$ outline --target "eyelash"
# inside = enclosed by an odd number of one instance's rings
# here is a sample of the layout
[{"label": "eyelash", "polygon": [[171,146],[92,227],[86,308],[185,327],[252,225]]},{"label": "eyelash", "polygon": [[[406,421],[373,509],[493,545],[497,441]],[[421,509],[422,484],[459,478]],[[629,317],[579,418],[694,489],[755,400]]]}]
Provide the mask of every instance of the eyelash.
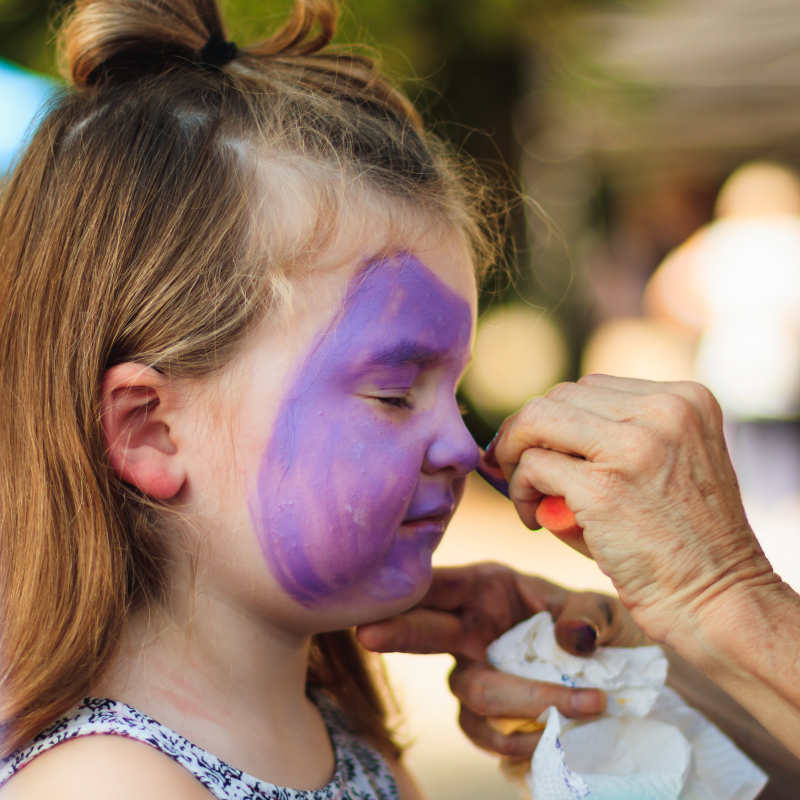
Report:
[{"label": "eyelash", "polygon": [[389,397],[377,397],[378,400],[385,405],[407,410],[411,409],[412,406],[407,397],[397,397],[391,396]]}]

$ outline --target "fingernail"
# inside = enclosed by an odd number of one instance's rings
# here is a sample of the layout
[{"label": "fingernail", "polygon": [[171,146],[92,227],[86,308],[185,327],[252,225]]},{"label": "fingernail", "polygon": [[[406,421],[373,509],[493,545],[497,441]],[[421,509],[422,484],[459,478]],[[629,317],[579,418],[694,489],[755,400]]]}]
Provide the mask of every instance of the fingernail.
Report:
[{"label": "fingernail", "polygon": [[494,456],[494,450],[495,450],[498,438],[500,435],[502,428],[495,433],[495,434],[491,441],[486,448],[484,458],[489,465],[496,465],[496,460]]},{"label": "fingernail", "polygon": [[597,627],[590,623],[586,622],[576,626],[573,635],[573,639],[576,649],[582,653],[592,653],[596,648],[598,633]]},{"label": "fingernail", "polygon": [[572,650],[576,654],[590,654],[594,652],[597,646],[598,630],[597,626],[589,620],[576,620],[561,624],[560,640],[572,646],[564,649]]},{"label": "fingernail", "polygon": [[595,690],[579,690],[574,692],[571,697],[571,708],[574,713],[584,715],[594,715],[603,712],[606,708],[606,700],[605,695]]}]

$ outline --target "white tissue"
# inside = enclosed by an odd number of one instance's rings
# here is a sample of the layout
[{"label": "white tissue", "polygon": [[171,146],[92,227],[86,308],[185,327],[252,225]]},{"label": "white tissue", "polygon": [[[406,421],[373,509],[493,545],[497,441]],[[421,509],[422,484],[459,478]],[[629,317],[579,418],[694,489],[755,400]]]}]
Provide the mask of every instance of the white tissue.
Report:
[{"label": "white tissue", "polygon": [[593,656],[581,659],[563,651],[556,643],[554,623],[549,613],[543,612],[511,629],[488,648],[488,660],[500,670],[526,678],[580,688],[601,688],[608,693],[608,710],[600,719],[584,722],[565,719],[552,706],[538,718],[547,724],[531,761],[528,783],[533,800],[704,800],[754,800],[768,779],[729,739],[665,685],[668,664],[659,647],[621,648],[599,648]]}]

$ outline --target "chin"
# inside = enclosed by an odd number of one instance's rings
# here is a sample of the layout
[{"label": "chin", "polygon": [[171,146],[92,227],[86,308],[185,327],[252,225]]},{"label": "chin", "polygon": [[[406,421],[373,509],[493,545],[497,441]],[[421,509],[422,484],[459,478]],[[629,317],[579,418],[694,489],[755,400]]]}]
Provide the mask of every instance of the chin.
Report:
[{"label": "chin", "polygon": [[432,568],[429,563],[427,569],[423,570],[418,566],[414,573],[383,575],[384,581],[367,581],[355,587],[344,596],[337,598],[329,598],[322,606],[313,610],[314,622],[322,625],[315,632],[343,629],[384,619],[403,613],[413,607],[425,596],[432,579]]}]

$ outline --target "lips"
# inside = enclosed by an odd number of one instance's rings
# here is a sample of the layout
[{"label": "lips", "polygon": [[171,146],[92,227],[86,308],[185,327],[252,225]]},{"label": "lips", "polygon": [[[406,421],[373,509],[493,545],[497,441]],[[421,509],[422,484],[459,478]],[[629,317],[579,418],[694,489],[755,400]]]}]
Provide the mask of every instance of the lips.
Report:
[{"label": "lips", "polygon": [[409,509],[409,513],[404,519],[402,524],[406,524],[426,522],[443,522],[453,513],[454,504],[452,500],[447,500],[429,508],[424,508],[420,507],[413,509]]}]

